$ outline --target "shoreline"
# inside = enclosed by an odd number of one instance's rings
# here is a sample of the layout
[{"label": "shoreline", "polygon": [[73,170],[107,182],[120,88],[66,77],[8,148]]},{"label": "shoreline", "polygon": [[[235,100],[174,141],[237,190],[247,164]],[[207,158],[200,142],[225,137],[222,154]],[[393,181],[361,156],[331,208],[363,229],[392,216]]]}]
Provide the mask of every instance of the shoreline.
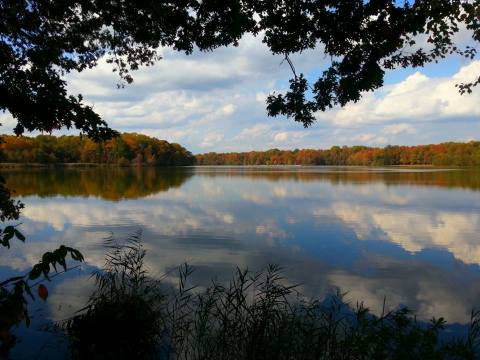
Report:
[{"label": "shoreline", "polygon": [[402,168],[406,169],[410,168],[415,169],[420,169],[424,168],[429,169],[475,169],[480,167],[476,166],[437,165],[429,164],[421,165],[417,164],[407,165],[318,165],[288,164],[271,164],[249,165],[230,165],[226,164],[218,165],[207,165],[203,164],[185,165],[171,165],[167,166],[163,165],[139,164],[135,164],[121,165],[113,163],[0,163],[0,169],[19,168],[83,168],[106,167],[121,167],[125,168],[138,167],[180,168],[196,167],[207,168],[211,167],[222,168],[302,168],[325,168],[329,167],[344,168]]},{"label": "shoreline", "polygon": [[0,169],[15,168],[68,168],[79,167],[83,168],[106,167],[131,168],[134,167],[150,167],[167,168],[188,167],[192,165],[161,165],[139,164],[134,164],[122,165],[111,163],[47,163],[0,163]]},{"label": "shoreline", "polygon": [[[0,163],[0,168],[27,168],[25,167],[32,168],[36,168],[59,167],[89,167],[110,166],[116,166],[121,167],[121,166],[114,164],[90,163]],[[128,165],[127,167],[132,166],[136,166],[134,165]]]}]

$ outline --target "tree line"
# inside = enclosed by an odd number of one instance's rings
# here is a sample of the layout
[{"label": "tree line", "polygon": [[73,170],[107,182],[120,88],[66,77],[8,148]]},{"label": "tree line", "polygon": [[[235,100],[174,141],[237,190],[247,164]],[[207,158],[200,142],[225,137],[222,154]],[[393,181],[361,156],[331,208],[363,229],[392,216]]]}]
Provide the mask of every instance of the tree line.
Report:
[{"label": "tree line", "polygon": [[480,141],[472,141],[465,143],[452,142],[426,145],[373,147],[361,146],[334,146],[329,149],[305,149],[285,150],[273,149],[261,151],[219,153],[213,152],[195,155],[180,145],[137,133],[124,133],[112,139],[98,142],[86,137],[69,135],[60,136],[40,135],[33,137],[3,135],[0,141],[0,163],[33,163],[48,164],[71,163],[95,163],[99,164],[172,166],[201,165],[358,165],[369,166],[402,165],[480,166]]},{"label": "tree line", "polygon": [[134,164],[141,165],[174,166],[192,165],[195,160],[194,156],[181,145],[134,133],[125,133],[106,141],[96,142],[89,138],[80,136],[62,136],[40,135],[33,137],[2,136],[0,146],[0,162],[7,163],[39,163],[43,164],[74,163],[90,163],[113,164],[124,166]]},{"label": "tree line", "polygon": [[329,149],[306,149],[284,150],[274,149],[262,151],[220,153],[213,152],[196,155],[196,165],[358,165],[369,166],[402,165],[475,166],[480,165],[480,142],[476,141],[465,143],[450,142],[438,144],[411,146],[387,146],[383,148],[360,146],[342,147],[334,146]]}]

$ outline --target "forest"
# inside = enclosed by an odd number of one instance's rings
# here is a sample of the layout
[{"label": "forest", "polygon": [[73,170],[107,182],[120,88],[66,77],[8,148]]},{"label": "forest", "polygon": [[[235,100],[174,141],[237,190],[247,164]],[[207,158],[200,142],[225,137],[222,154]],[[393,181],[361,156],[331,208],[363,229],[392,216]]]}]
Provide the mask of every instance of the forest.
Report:
[{"label": "forest", "polygon": [[3,135],[0,139],[0,163],[56,164],[79,163],[125,165],[173,166],[204,165],[348,165],[374,166],[401,165],[467,166],[480,166],[480,141],[471,141],[466,143],[454,142],[427,145],[374,147],[360,146],[334,146],[329,149],[305,149],[285,150],[273,149],[261,151],[219,153],[213,152],[195,155],[180,145],[137,133],[123,133],[113,139],[97,142],[87,137],[68,135],[61,136],[41,135],[33,137]]},{"label": "forest", "polygon": [[96,142],[87,137],[77,136],[63,136],[39,135],[35,137],[15,136],[5,135],[1,137],[0,150],[0,163],[29,163],[50,164],[73,163],[90,163],[113,164],[125,166],[130,165],[180,166],[193,164],[195,160],[192,154],[179,144],[173,143],[136,133],[124,133],[112,139],[100,142]]},{"label": "forest", "polygon": [[342,147],[336,146],[323,150],[319,149],[285,150],[273,149],[265,151],[218,153],[213,152],[196,155],[196,165],[358,165],[369,166],[402,165],[473,166],[480,166],[480,141],[471,141],[466,143],[451,142],[438,144],[411,146],[387,146],[383,148],[362,146]]}]

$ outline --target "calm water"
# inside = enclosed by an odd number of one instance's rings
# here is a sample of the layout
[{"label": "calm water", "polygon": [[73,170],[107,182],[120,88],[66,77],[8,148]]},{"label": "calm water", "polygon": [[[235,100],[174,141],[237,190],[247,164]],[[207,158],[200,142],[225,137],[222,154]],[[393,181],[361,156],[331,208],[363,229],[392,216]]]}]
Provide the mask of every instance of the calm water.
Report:
[{"label": "calm water", "polygon": [[0,278],[27,270],[44,252],[65,244],[79,248],[87,258],[87,265],[54,280],[48,302],[36,310],[36,320],[48,318],[57,320],[67,317],[83,305],[91,288],[89,273],[103,263],[102,239],[111,232],[120,237],[141,229],[147,251],[147,266],[153,274],[160,275],[185,261],[197,268],[193,281],[201,285],[213,278],[227,279],[236,265],[257,271],[269,263],[280,263],[291,283],[301,283],[304,294],[320,296],[337,288],[348,292],[346,299],[363,301],[375,311],[380,311],[385,296],[389,307],[408,305],[422,317],[443,316],[450,322],[462,324],[468,321],[471,309],[480,305],[480,170],[310,167],[198,167],[185,169],[119,168],[16,170],[3,171],[7,184],[25,204],[21,228],[27,236],[27,244],[15,243],[11,250],[0,252]]}]

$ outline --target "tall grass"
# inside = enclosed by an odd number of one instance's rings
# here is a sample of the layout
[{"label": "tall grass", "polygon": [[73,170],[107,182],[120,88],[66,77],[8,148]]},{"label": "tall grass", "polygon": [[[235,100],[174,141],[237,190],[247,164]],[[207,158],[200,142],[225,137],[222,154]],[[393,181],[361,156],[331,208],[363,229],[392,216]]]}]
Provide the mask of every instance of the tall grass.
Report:
[{"label": "tall grass", "polygon": [[80,310],[78,315],[66,321],[63,325],[70,339],[72,354],[73,359],[144,359],[155,358],[157,352],[162,324],[163,314],[160,307],[163,303],[163,295],[159,293],[160,288],[156,283],[148,278],[144,266],[145,251],[142,247],[139,233],[132,235],[123,242],[119,242],[113,237],[106,239],[105,245],[108,250],[105,260],[104,268],[94,274],[97,285],[85,308]]},{"label": "tall grass", "polygon": [[145,251],[142,247],[139,234],[135,234],[122,243],[109,239],[107,245],[109,249],[103,271],[96,273],[97,288],[82,312],[62,325],[71,340],[72,357],[80,359],[313,359],[476,359],[480,337],[480,314],[473,311],[468,336],[441,340],[446,323],[442,318],[432,319],[429,323],[421,322],[405,307],[376,316],[360,303],[353,305],[347,304],[339,293],[324,300],[303,298],[297,291],[297,287],[288,284],[279,267],[272,265],[257,273],[238,269],[228,284],[213,282],[205,291],[187,284],[192,270],[187,264],[179,268],[179,286],[173,291],[166,289],[160,282],[149,279],[144,264]]}]

